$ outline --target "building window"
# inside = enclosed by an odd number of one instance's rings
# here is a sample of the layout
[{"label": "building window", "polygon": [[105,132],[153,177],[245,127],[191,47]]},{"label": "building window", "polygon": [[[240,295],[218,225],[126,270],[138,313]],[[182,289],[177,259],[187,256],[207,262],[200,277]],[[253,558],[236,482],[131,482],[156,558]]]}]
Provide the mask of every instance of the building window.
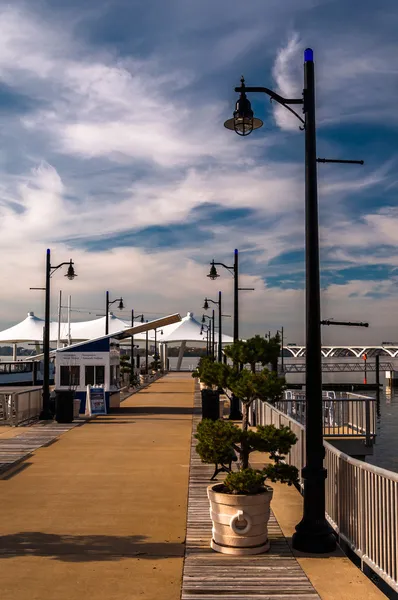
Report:
[{"label": "building window", "polygon": [[94,366],[92,365],[86,365],[85,368],[85,385],[94,385],[95,383],[95,379]]},{"label": "building window", "polygon": [[105,381],[105,369],[104,365],[86,365],[85,370],[85,385],[104,385]]},{"label": "building window", "polygon": [[105,366],[103,365],[97,365],[95,368],[95,376],[96,384],[99,385],[104,385],[105,381]]},{"label": "building window", "polygon": [[64,365],[60,367],[60,385],[66,387],[66,386],[71,387],[78,387],[80,384],[80,366],[76,365],[70,366],[64,366]]}]

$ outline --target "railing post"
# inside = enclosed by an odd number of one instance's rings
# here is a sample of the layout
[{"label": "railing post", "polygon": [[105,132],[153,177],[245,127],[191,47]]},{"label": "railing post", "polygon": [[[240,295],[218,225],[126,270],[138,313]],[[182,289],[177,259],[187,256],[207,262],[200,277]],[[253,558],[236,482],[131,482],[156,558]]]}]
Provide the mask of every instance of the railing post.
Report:
[{"label": "railing post", "polygon": [[365,421],[366,431],[365,433],[366,437],[365,446],[369,447],[370,446],[372,445],[372,438],[370,429],[371,429],[370,408],[370,399],[366,397],[365,404]]}]

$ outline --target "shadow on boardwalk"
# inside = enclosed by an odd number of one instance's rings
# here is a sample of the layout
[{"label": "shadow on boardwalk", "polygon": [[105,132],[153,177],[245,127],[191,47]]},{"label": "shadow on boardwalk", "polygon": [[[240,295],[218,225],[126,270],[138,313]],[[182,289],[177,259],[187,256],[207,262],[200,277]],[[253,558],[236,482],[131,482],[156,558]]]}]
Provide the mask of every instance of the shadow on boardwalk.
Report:
[{"label": "shadow on boardwalk", "polygon": [[123,406],[121,407],[112,409],[111,414],[123,416],[124,415],[138,415],[142,414],[165,415],[192,415],[194,410],[192,407],[184,407],[176,406],[178,407],[160,406]]},{"label": "shadow on boardwalk", "polygon": [[140,535],[124,537],[117,536],[95,535],[80,536],[74,535],[50,534],[38,532],[21,532],[16,534],[0,536],[0,559],[20,557],[24,556],[45,557],[66,562],[115,561],[125,558],[138,557],[144,559],[179,557],[184,557],[184,543],[162,542],[145,542],[146,537]]}]

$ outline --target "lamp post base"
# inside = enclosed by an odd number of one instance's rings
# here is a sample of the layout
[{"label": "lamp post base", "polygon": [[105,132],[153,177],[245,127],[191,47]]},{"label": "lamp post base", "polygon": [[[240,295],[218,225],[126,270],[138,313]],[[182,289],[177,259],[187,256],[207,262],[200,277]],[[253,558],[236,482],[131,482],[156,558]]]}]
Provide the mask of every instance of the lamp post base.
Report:
[{"label": "lamp post base", "polygon": [[319,554],[331,553],[335,551],[337,545],[336,536],[332,528],[325,519],[322,523],[307,522],[303,519],[296,527],[296,531],[293,535],[292,540],[292,545],[294,549],[303,552]]},{"label": "lamp post base", "polygon": [[242,414],[239,409],[239,400],[236,396],[232,395],[230,403],[230,409],[229,420],[242,420]]}]

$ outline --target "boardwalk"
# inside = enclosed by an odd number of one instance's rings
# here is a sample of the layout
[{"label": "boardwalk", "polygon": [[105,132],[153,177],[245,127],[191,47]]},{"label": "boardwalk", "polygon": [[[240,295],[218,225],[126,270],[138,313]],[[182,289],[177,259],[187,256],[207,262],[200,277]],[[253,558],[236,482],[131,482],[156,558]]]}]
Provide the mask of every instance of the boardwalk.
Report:
[{"label": "boardwalk", "polygon": [[[209,544],[211,537],[211,523],[206,489],[214,467],[202,464],[194,449],[197,440],[192,439],[186,546],[186,555],[183,575],[182,600],[267,600],[271,599],[276,600],[316,600],[320,598],[292,553],[273,514],[270,520],[269,529],[271,548],[268,553],[255,556],[236,557],[217,553],[210,549]],[[193,434],[200,419],[200,394],[197,390],[195,394],[195,408],[193,420]]]},{"label": "boardwalk", "polygon": [[1,600],[179,600],[183,563],[194,381],[190,376],[174,374],[161,379],[125,400],[121,408],[110,415],[99,417],[64,434],[52,445],[37,449],[25,462],[26,468],[7,479],[0,480],[2,507],[0,514],[0,562]]}]

